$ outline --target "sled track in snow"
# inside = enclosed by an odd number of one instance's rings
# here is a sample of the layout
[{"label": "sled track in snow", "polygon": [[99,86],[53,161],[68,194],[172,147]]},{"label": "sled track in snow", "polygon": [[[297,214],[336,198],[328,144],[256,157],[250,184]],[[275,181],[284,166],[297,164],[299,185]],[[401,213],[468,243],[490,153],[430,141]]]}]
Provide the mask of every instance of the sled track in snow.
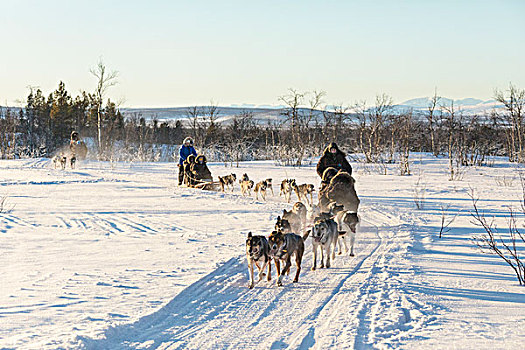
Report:
[{"label": "sled track in snow", "polygon": [[[105,340],[82,339],[84,347],[89,349],[120,348],[170,349],[245,348],[277,349],[282,348],[316,348],[346,344],[354,344],[355,349],[365,347],[377,337],[390,341],[392,337],[398,338],[411,329],[407,324],[412,321],[405,310],[400,308],[401,321],[378,326],[378,311],[396,300],[391,300],[395,295],[387,289],[392,286],[380,282],[383,270],[377,266],[389,250],[388,241],[381,234],[377,226],[372,224],[361,232],[359,241],[356,246],[357,257],[337,256],[332,268],[310,271],[312,257],[311,244],[307,244],[299,283],[293,284],[290,277],[286,277],[283,288],[275,286],[275,278],[270,282],[263,280],[252,290],[247,289],[247,270],[244,255],[233,258],[211,273],[187,288],[161,309],[153,314],[142,318],[135,323],[111,328],[105,332]],[[392,332],[381,333],[381,328],[391,328]]]}]

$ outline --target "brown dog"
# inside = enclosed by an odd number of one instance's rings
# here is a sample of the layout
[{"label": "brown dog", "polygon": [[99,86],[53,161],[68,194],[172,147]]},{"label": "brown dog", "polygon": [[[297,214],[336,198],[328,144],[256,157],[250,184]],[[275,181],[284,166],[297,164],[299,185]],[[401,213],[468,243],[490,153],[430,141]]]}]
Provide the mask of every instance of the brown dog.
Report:
[{"label": "brown dog", "polygon": [[[308,205],[312,205],[313,201],[313,193],[315,190],[315,186],[312,184],[300,184],[302,185],[297,185],[293,186],[293,188],[297,196],[299,201],[301,201],[303,196]],[[308,195],[310,195],[310,200],[308,200]]]},{"label": "brown dog", "polygon": [[258,195],[260,191],[263,200],[266,201],[267,183],[265,180],[259,182],[255,185],[254,190],[256,197],[257,201],[258,199]]},{"label": "brown dog", "polygon": [[251,180],[240,180],[239,183],[240,181],[241,192],[243,196],[250,195],[251,195],[251,189],[253,188],[254,184],[255,183]]},{"label": "brown dog", "polygon": [[[301,268],[302,257],[304,253],[304,241],[303,237],[293,233],[284,234],[277,231],[273,231],[268,240],[269,240],[270,254],[273,258],[276,266],[278,277],[277,285],[282,286],[283,275],[289,272],[291,265],[291,258],[295,253],[295,258],[297,269],[293,282],[297,284]],[[280,271],[280,262],[281,260],[285,262],[285,266]]]},{"label": "brown dog", "polygon": [[225,188],[228,188],[228,190],[231,186],[231,190],[233,193],[234,189],[234,185],[236,178],[236,174],[233,173],[229,175],[223,177],[219,176],[218,177],[220,184],[222,192],[225,192]]},{"label": "brown dog", "polygon": [[280,192],[279,196],[284,195],[288,203],[290,202],[291,195],[293,190],[296,185],[296,180],[294,179],[284,179],[281,183],[280,188]]}]

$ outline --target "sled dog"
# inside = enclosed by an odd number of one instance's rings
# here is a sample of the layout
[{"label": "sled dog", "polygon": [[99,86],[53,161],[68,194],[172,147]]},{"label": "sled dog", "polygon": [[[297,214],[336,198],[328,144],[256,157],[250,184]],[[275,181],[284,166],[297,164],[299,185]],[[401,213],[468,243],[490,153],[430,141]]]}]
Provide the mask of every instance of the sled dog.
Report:
[{"label": "sled dog", "polygon": [[71,169],[75,169],[76,161],[77,159],[75,155],[72,155],[70,159],[70,165]]},{"label": "sled dog", "polygon": [[263,200],[266,201],[267,184],[266,180],[264,180],[259,182],[255,185],[254,190],[256,197],[257,201],[258,199],[258,195],[260,191]]},{"label": "sled dog", "polygon": [[294,187],[296,186],[296,182],[295,179],[285,179],[281,182],[280,189],[280,196],[284,195],[288,203],[290,202],[291,195]]},{"label": "sled dog", "polygon": [[268,178],[265,180],[267,184],[267,189],[268,187],[271,191],[273,197],[274,195],[274,193],[272,183],[272,178]]},{"label": "sled dog", "polygon": [[[313,203],[313,193],[315,190],[315,186],[312,184],[300,184],[302,185],[297,185],[293,186],[293,190],[294,190],[297,196],[299,201],[301,201],[303,196],[308,205],[314,204]],[[308,195],[310,196],[310,200],[308,200]]]},{"label": "sled dog", "polygon": [[67,162],[67,157],[65,155],[61,155],[60,160],[60,162],[62,170],[65,170]]},{"label": "sled dog", "polygon": [[312,206],[307,206],[307,210],[306,219],[308,224],[312,224],[316,221],[315,218],[319,216],[321,213],[318,205],[314,204],[310,205]]},{"label": "sled dog", "polygon": [[218,176],[222,192],[225,192],[225,188],[228,188],[228,190],[231,186],[231,189],[232,193],[234,189],[234,185],[236,178],[236,174],[232,173],[232,174],[224,176],[225,177]]},{"label": "sled dog", "polygon": [[282,219],[279,215],[277,218],[277,221],[275,225],[275,230],[282,233],[289,233],[293,232],[290,224],[288,220]]},{"label": "sled dog", "polygon": [[[283,234],[283,233],[277,231],[273,231],[269,238],[270,254],[274,260],[276,266],[278,277],[277,285],[282,286],[283,275],[289,272],[291,265],[291,258],[295,253],[295,258],[297,269],[295,277],[293,281],[294,283],[298,282],[299,275],[301,270],[302,257],[304,253],[304,239],[299,235],[292,233]],[[280,261],[285,261],[285,265],[281,271],[280,267]]]},{"label": "sled dog", "polygon": [[255,264],[258,270],[258,282],[262,280],[266,266],[268,267],[268,271],[267,280],[270,281],[271,279],[271,268],[269,250],[269,246],[267,238],[261,235],[253,235],[249,231],[246,241],[246,253],[247,259],[250,278],[249,288],[252,289],[254,286],[254,277],[253,264]]},{"label": "sled dog", "polygon": [[62,159],[63,155],[61,154],[59,155],[55,155],[52,159],[54,166],[55,170],[60,164],[60,167],[62,163]]},{"label": "sled dog", "polygon": [[301,202],[296,202],[292,208],[292,210],[288,211],[285,208],[283,211],[283,219],[288,220],[292,228],[292,232],[299,233],[302,231],[306,223],[306,216],[307,210],[305,205]]},{"label": "sled dog", "polygon": [[240,182],[241,192],[243,196],[250,195],[251,195],[251,189],[253,188],[254,184],[255,183],[251,180],[243,180],[241,181]]},{"label": "sled dog", "polygon": [[[313,255],[313,265],[311,269],[315,270],[317,266],[317,248],[321,247],[321,259],[320,268],[326,267],[328,268],[331,266],[330,261],[330,255],[332,246],[333,246],[332,257],[332,261],[335,257],[335,251],[339,233],[337,223],[332,219],[325,219],[316,222],[311,230]],[[326,253],[326,266],[324,262],[324,253]]]},{"label": "sled dog", "polygon": [[350,256],[354,256],[354,246],[356,235],[357,229],[360,223],[360,219],[356,212],[345,211],[341,211],[335,216],[335,220],[338,224],[339,236],[339,250],[338,254],[342,254],[342,249],[341,240],[345,247],[345,253],[348,253],[347,236],[350,240]]},{"label": "sled dog", "polygon": [[335,215],[342,211],[344,211],[344,205],[340,205],[335,202],[331,202],[328,206],[328,211],[326,212],[320,212],[318,216],[314,218],[314,222],[315,222],[326,219],[332,219],[336,216]]}]

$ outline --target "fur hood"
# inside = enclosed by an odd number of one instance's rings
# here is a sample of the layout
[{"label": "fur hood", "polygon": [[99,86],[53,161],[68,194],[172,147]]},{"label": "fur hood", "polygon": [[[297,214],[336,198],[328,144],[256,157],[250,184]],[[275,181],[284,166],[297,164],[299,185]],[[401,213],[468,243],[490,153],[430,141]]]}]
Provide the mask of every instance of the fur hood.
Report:
[{"label": "fur hood", "polygon": [[187,157],[186,161],[189,165],[190,164],[195,162],[195,157],[196,159],[195,155],[191,154]]},{"label": "fur hood", "polygon": [[344,184],[342,183],[350,184],[353,186],[355,183],[355,179],[347,172],[343,170],[339,170],[336,175],[332,177],[330,181],[330,185],[332,186],[335,184],[339,183]]},{"label": "fur hood", "polygon": [[205,156],[201,154],[202,155],[198,155],[195,159],[195,163],[198,163],[202,161],[203,164],[206,164],[207,162],[207,160]]},{"label": "fur hood", "polygon": [[190,137],[186,137],[183,142],[183,146],[187,141],[189,141],[191,146],[195,143],[194,142],[192,138]]},{"label": "fur hood", "polygon": [[335,148],[336,150],[336,154],[343,154],[341,155],[346,156],[345,153],[340,150],[335,142],[332,142],[326,147],[323,153],[323,155],[326,155],[331,154],[330,149]]},{"label": "fur hood", "polygon": [[327,184],[330,183],[331,179],[338,173],[338,170],[336,168],[332,167],[328,167],[323,173],[322,180],[322,182]]}]

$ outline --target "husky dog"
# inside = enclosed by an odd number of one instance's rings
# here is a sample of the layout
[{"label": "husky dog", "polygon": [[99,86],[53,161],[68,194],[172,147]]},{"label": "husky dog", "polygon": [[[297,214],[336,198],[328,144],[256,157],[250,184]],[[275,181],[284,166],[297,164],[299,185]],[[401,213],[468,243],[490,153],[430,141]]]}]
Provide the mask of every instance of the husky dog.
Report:
[{"label": "husky dog", "polygon": [[59,155],[55,155],[52,159],[54,166],[55,170],[59,165],[60,163],[61,165],[61,160],[63,155],[61,154]]},{"label": "husky dog", "polygon": [[307,223],[311,224],[315,222],[316,221],[315,218],[319,216],[321,213],[318,205],[314,204],[307,206],[307,212],[306,217]]},{"label": "husky dog", "polygon": [[[303,184],[299,185],[294,185],[293,188],[297,196],[299,201],[303,200],[300,198],[304,197],[307,204],[310,205],[313,203],[313,193],[315,190],[315,186],[312,184]],[[308,195],[310,195],[310,201],[308,201]]]},{"label": "husky dog", "polygon": [[60,162],[62,170],[65,170],[67,162],[67,157],[65,155],[61,155],[60,158]]},{"label": "husky dog", "polygon": [[70,159],[70,163],[71,169],[75,169],[76,159],[77,161],[76,155],[73,154]]},{"label": "husky dog", "polygon": [[264,180],[259,182],[255,185],[254,190],[256,197],[257,201],[258,199],[258,194],[260,191],[263,200],[266,201],[267,184],[266,180]]},{"label": "husky dog", "polygon": [[250,180],[247,174],[248,173],[244,173],[242,176],[242,179],[241,177],[240,182],[243,181],[248,181]]},{"label": "husky dog", "polygon": [[329,219],[333,219],[339,212],[344,211],[344,205],[339,205],[335,202],[331,202],[328,206],[328,211],[326,212],[321,212],[316,218],[315,216],[314,222],[316,222],[320,220]]},{"label": "husky dog", "polygon": [[225,192],[225,187],[229,189],[231,186],[231,189],[232,193],[234,189],[234,185],[236,178],[236,174],[232,173],[232,174],[223,177],[219,176],[218,176],[222,192]]},{"label": "husky dog", "polygon": [[254,262],[257,267],[258,271],[258,281],[261,281],[264,275],[264,270],[268,265],[268,271],[267,280],[271,282],[271,268],[269,250],[269,246],[267,238],[261,235],[253,235],[250,231],[247,236],[246,245],[246,254],[248,263],[248,267],[250,276],[250,282],[249,287],[251,290],[254,286],[253,267]]},{"label": "husky dog", "polygon": [[305,205],[301,202],[296,202],[293,207],[291,211],[283,210],[283,219],[288,220],[291,226],[293,232],[297,233],[301,232],[306,223],[306,216],[307,210]]},{"label": "husky dog", "polygon": [[241,192],[243,196],[250,195],[251,195],[251,189],[253,188],[254,184],[255,183],[251,180],[243,180],[241,181],[240,182]]},{"label": "husky dog", "polygon": [[341,241],[342,241],[345,247],[345,253],[349,252],[346,240],[348,236],[350,239],[350,256],[354,256],[354,247],[356,232],[360,222],[360,219],[356,212],[344,211],[340,211],[335,217],[335,221],[337,222],[339,231],[339,250],[338,254],[342,254],[342,250]]},{"label": "husky dog", "polygon": [[271,190],[272,194],[273,197],[274,195],[274,193],[272,183],[272,178],[269,178],[265,179],[265,180],[267,184],[267,188],[269,188]]},{"label": "husky dog", "polygon": [[[299,235],[292,233],[283,234],[283,233],[277,231],[273,231],[269,238],[270,254],[274,260],[276,266],[278,277],[277,285],[282,286],[283,275],[289,272],[291,265],[291,257],[294,253],[297,269],[295,277],[293,281],[294,283],[298,282],[298,278],[301,270],[301,263],[304,252],[304,239]],[[281,271],[280,269],[280,260],[285,261],[285,265]]]},{"label": "husky dog", "polygon": [[289,233],[293,232],[290,224],[288,220],[284,219],[280,219],[282,218],[279,216],[277,217],[277,221],[275,225],[275,230],[280,232],[283,233]]},{"label": "husky dog", "polygon": [[330,268],[330,256],[332,245],[333,247],[332,256],[332,260],[335,259],[335,251],[338,239],[339,232],[337,223],[332,219],[325,219],[316,222],[311,230],[313,254],[313,265],[311,269],[315,270],[317,266],[317,249],[320,245],[321,251],[321,261],[320,268],[325,267],[324,260],[324,253],[326,250],[326,267]]},{"label": "husky dog", "polygon": [[296,182],[295,179],[284,179],[281,183],[280,188],[280,192],[279,196],[284,195],[288,203],[290,202],[290,198],[294,187],[296,186]]}]

